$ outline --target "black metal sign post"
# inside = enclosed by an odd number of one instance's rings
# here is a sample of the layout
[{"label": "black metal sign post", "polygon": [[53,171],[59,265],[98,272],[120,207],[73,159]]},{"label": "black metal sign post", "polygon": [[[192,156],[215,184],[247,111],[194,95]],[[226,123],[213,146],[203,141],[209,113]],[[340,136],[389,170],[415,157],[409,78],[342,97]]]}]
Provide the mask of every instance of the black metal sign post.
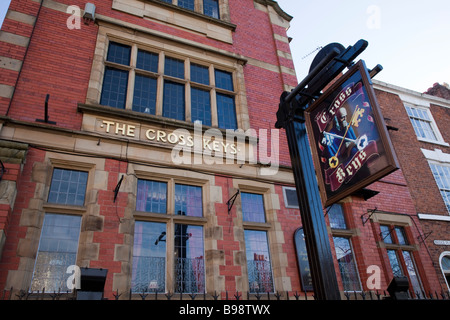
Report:
[{"label": "black metal sign post", "polygon": [[279,108],[277,116],[276,128],[285,128],[299,203],[302,223],[304,229],[305,239],[310,266],[315,298],[319,300],[341,300],[335,272],[328,234],[325,222],[323,209],[305,123],[304,112],[310,103],[320,95],[321,90],[327,86],[337,75],[352,64],[354,59],[367,47],[368,43],[360,39],[356,44],[345,49],[342,45],[335,43],[328,45],[319,52],[314,60],[309,74],[291,93],[285,92],[281,95]]}]

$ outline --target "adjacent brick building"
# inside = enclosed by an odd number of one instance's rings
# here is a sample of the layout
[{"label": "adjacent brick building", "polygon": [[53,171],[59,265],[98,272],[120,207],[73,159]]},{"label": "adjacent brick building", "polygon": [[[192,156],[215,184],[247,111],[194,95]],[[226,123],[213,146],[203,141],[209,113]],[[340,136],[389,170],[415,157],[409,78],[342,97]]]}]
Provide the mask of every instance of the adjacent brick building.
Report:
[{"label": "adjacent brick building", "polygon": [[441,85],[437,83],[425,93],[420,93],[383,83],[377,83],[378,96],[388,123],[399,130],[390,132],[414,206],[412,214],[417,216],[422,232],[417,239],[420,246],[425,247],[440,281],[441,288],[445,291],[449,289],[449,264],[450,258],[449,245],[450,223],[449,170],[449,142],[450,91],[447,84]]},{"label": "adjacent brick building", "polygon": [[[312,294],[302,242],[299,210],[291,191],[295,188],[284,131],[274,130],[280,93],[293,89],[297,83],[286,31],[292,18],[273,1],[265,0],[145,0],[95,0],[95,20],[82,18],[86,2],[77,0],[12,0],[0,34],[0,158],[2,162],[0,189],[0,288],[9,290],[12,298],[17,292],[68,291],[74,268],[108,269],[103,295],[110,300],[119,293],[121,299],[136,298],[143,292],[186,294],[205,292],[210,298],[217,294],[223,298],[227,292],[283,294]],[[401,135],[403,129],[390,133],[403,168],[370,186],[373,197],[355,194],[325,210],[340,291],[384,291],[395,274],[403,273],[411,279],[411,293],[447,290],[435,257],[430,236],[423,242],[429,228],[448,228],[448,224],[422,218],[427,212],[447,218],[430,170],[421,181],[414,180],[414,171],[403,159],[410,152],[421,157],[420,149],[402,152],[402,138],[410,143],[414,133],[399,96],[388,85],[377,84],[380,103],[390,126],[399,126],[402,120],[409,138]],[[436,200],[433,209],[421,209],[417,182]],[[447,100],[429,97],[432,111],[446,113]],[[445,229],[432,234],[445,238]]]}]

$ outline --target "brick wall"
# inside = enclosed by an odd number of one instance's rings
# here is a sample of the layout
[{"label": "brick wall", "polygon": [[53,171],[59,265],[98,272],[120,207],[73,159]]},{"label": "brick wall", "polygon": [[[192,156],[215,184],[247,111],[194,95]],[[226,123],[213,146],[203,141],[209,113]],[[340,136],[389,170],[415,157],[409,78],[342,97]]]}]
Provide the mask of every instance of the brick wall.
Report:
[{"label": "brick wall", "polygon": [[[64,12],[64,5],[57,10],[52,5],[44,5],[41,9],[35,27],[33,37],[29,42],[28,51],[24,54],[28,47],[14,44],[3,44],[0,48],[0,55],[20,61],[24,61],[19,80],[15,89],[13,101],[10,107],[10,100],[2,96],[0,112],[13,118],[33,122],[44,117],[44,105],[46,94],[50,94],[49,105],[49,116],[51,121],[56,121],[58,126],[74,129],[80,129],[82,116],[77,111],[77,103],[85,101],[95,47],[97,32],[97,26],[93,24],[87,25],[81,24],[81,29],[68,30],[65,24],[70,15]],[[285,86],[295,86],[297,82],[295,75],[285,28],[273,23],[266,12],[256,9],[253,1],[230,1],[230,10],[231,22],[239,26],[233,34],[233,44],[231,45],[189,32],[127,14],[111,9],[111,1],[96,1],[96,14],[103,15],[203,44],[233,52],[275,66],[286,68],[278,71],[271,71],[247,64],[244,68],[251,124],[253,128],[274,129],[280,94],[285,90]],[[10,7],[10,12],[25,14],[28,20],[22,17],[23,23],[7,17],[1,32],[30,38],[34,24],[28,21],[38,14],[39,6],[35,1],[15,0]],[[2,70],[1,83],[13,88],[19,72],[15,70]],[[289,165],[287,145],[283,129],[280,133],[281,164]],[[67,5],[77,5],[83,9],[85,2],[77,1],[60,0],[59,3]],[[286,69],[292,70],[287,74]]]},{"label": "brick wall", "polygon": [[[441,144],[435,144],[419,141],[415,133],[402,101],[398,94],[376,90],[378,100],[387,124],[400,129],[396,131],[389,131],[390,136],[399,161],[404,180],[410,195],[413,206],[405,207],[396,194],[391,193],[383,203],[390,202],[397,205],[396,212],[403,212],[413,216],[417,226],[410,230],[421,250],[414,255],[422,262],[421,273],[434,276],[425,285],[438,292],[446,288],[439,265],[439,255],[447,248],[434,246],[433,239],[448,239],[449,223],[444,221],[430,221],[416,218],[418,213],[448,216],[448,212],[428,163],[421,149],[433,151],[438,149],[445,153],[450,153],[450,148]],[[450,138],[447,128],[450,117],[450,110],[430,101],[430,111],[443,137],[444,141],[448,142]],[[426,92],[444,98],[447,91],[443,86],[436,85]],[[420,240],[428,235],[427,241]]]},{"label": "brick wall", "polygon": [[446,83],[443,84],[445,85],[440,85],[439,83],[435,83],[434,82],[433,87],[429,88],[425,93],[431,95],[439,97],[445,99],[450,100],[450,92],[449,85]]},{"label": "brick wall", "polygon": [[128,197],[126,192],[119,192],[114,202],[114,191],[122,174],[126,174],[127,163],[114,160],[106,160],[104,170],[108,173],[107,190],[98,190],[98,196],[97,203],[100,207],[99,214],[103,219],[103,224],[102,228],[94,233],[92,242],[98,244],[99,248],[98,259],[90,261],[90,268],[104,268],[108,269],[107,279],[105,287],[106,298],[113,299],[112,292],[118,289],[113,287],[114,274],[121,274],[122,268],[127,266],[121,264],[124,262],[116,259],[116,250],[123,244],[126,238],[125,234],[119,231],[121,220],[124,216],[124,212],[128,203]]},{"label": "brick wall", "polygon": [[[36,181],[32,173],[35,162],[42,162],[44,158],[45,153],[39,150],[30,148],[27,155],[27,160],[20,175],[15,175],[17,168],[14,168],[6,178],[15,178],[17,182],[17,195],[14,203],[14,207],[10,215],[8,227],[6,232],[7,236],[0,263],[0,287],[5,288],[5,286],[8,274],[7,270],[17,270],[18,277],[20,277],[19,262],[23,259],[34,259],[35,257],[28,255],[28,248],[37,250],[38,243],[31,243],[27,235],[29,230],[27,222],[22,219],[22,212],[38,204],[40,200],[35,198],[36,192]],[[6,166],[11,169],[11,166]]]},{"label": "brick wall", "polygon": [[[37,119],[44,119],[44,105],[46,94],[50,94],[49,105],[49,119],[56,122],[58,126],[74,129],[79,129],[81,124],[81,115],[76,110],[78,102],[83,102],[86,95],[92,61],[92,56],[96,40],[95,26],[87,27],[76,30],[68,30],[66,26],[67,14],[43,7],[38,20],[36,26],[16,89],[13,101],[8,116],[17,119],[33,122]],[[9,23],[5,23],[8,29]]]},{"label": "brick wall", "polygon": [[[409,188],[417,212],[437,214],[441,214],[446,211],[443,201],[427,161],[420,148],[433,150],[433,145],[425,142],[418,141],[404,106],[398,95],[378,90],[377,89],[376,94],[384,117],[390,119],[386,123],[399,129],[398,131],[390,131],[389,133],[404,176]],[[448,109],[432,106],[431,111],[439,127],[445,128],[445,120],[448,115]],[[446,130],[440,130],[446,140],[449,136]],[[444,152],[448,152],[449,148],[439,146]]]}]

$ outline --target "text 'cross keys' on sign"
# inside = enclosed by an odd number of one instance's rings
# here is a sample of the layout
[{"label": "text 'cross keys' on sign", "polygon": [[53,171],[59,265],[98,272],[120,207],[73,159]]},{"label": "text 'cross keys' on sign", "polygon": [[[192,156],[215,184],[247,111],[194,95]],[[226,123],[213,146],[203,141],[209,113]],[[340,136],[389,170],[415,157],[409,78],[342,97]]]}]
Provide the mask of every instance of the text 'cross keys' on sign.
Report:
[{"label": "text 'cross keys' on sign", "polygon": [[356,108],[352,123],[351,124],[352,126],[359,127],[359,123],[361,122],[363,115],[365,111],[363,108],[360,108],[356,107]]}]

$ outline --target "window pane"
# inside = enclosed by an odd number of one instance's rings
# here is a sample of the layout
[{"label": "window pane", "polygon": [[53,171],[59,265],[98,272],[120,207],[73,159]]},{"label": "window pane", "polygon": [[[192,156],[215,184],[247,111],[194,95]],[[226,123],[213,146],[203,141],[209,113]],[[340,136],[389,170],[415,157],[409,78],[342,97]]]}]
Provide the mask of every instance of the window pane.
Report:
[{"label": "window pane", "polygon": [[126,65],[130,65],[131,47],[129,46],[114,42],[110,42],[108,50],[107,59],[107,61],[121,64]]},{"label": "window pane", "polygon": [[234,90],[233,85],[232,74],[228,72],[219,70],[215,70],[215,81],[216,87],[227,90],[232,91]]},{"label": "window pane", "polygon": [[149,114],[155,114],[156,108],[156,100],[157,84],[157,80],[152,78],[136,74],[134,92],[133,105],[132,109],[135,111],[141,112]]},{"label": "window pane", "polygon": [[430,163],[430,167],[434,177],[439,189],[440,189],[441,195],[443,199],[448,211],[450,212],[450,167],[448,166],[440,165],[432,163]]},{"label": "window pane", "polygon": [[410,252],[406,251],[402,251],[409,277],[414,292],[418,292],[420,295],[422,292],[422,288],[420,284],[420,279],[415,267],[415,264],[412,256]]},{"label": "window pane", "polygon": [[180,215],[192,216],[199,217],[203,217],[202,198],[202,188],[197,186],[181,185],[183,184],[175,184],[175,214]]},{"label": "window pane", "polygon": [[421,120],[413,119],[413,127],[415,127],[415,130],[418,136],[424,138],[432,140],[437,140],[437,139],[431,126],[430,122],[425,121]]},{"label": "window pane", "polygon": [[398,244],[405,245],[409,244],[408,243],[406,236],[405,231],[403,227],[395,227],[395,231],[396,231],[397,238],[399,242]]},{"label": "window pane", "polygon": [[283,188],[286,198],[286,207],[291,207],[298,208],[299,206],[299,204],[296,189]]},{"label": "window pane", "polygon": [[413,127],[415,131],[417,136],[423,138],[431,140],[437,141],[437,138],[432,128],[431,123],[431,119],[427,111],[423,109],[406,106],[406,110],[410,118]]},{"label": "window pane", "polygon": [[422,119],[429,121],[431,120],[429,116],[427,111],[423,109],[417,109],[418,111],[419,117]]},{"label": "window pane", "polygon": [[361,287],[354,257],[349,239],[341,237],[333,237],[336,254],[338,262],[339,268],[345,291],[360,291]]},{"label": "window pane", "polygon": [[347,228],[342,207],[340,204],[333,204],[328,212],[328,215],[330,223],[330,227],[336,229],[347,229]]},{"label": "window pane", "polygon": [[166,213],[167,207],[167,183],[163,182],[154,181],[148,180],[143,180],[139,179],[138,182],[137,189],[136,210],[141,211],[157,213]]},{"label": "window pane", "polygon": [[450,167],[441,165],[434,164],[430,164],[430,166],[437,184],[440,189],[443,189],[450,190]]},{"label": "window pane", "polygon": [[443,256],[441,260],[442,269],[445,273],[449,273],[450,271],[450,256]]},{"label": "window pane", "polygon": [[185,121],[185,88],[183,84],[180,84],[169,81],[165,81],[164,84],[163,107],[163,116],[165,117]]},{"label": "window pane", "polygon": [[407,106],[405,106],[406,110],[408,115],[410,116],[414,115],[412,113],[412,111],[411,107]]},{"label": "window pane", "polygon": [[395,250],[387,250],[388,255],[393,274],[396,277],[403,276],[403,272]]},{"label": "window pane", "polygon": [[190,67],[191,79],[192,81],[203,84],[208,85],[210,84],[209,77],[209,69],[206,67],[196,64],[191,63],[191,69]]},{"label": "window pane", "polygon": [[136,63],[137,68],[145,70],[154,72],[158,72],[158,67],[159,55],[157,54],[141,50],[138,50],[137,59],[137,65]]},{"label": "window pane", "polygon": [[84,205],[88,174],[87,172],[64,169],[55,168],[53,172],[52,180],[49,193],[48,200],[49,203],[55,203],[67,205],[77,205],[81,206]]},{"label": "window pane", "polygon": [[220,16],[219,11],[219,7],[218,0],[204,0],[203,3],[204,10],[204,14],[209,16],[215,18],[219,19]]},{"label": "window pane", "polygon": [[259,194],[248,193],[242,192],[241,195],[242,210],[243,216],[243,221],[254,222],[266,222],[265,215],[263,197],[263,195]]},{"label": "window pane", "polygon": [[67,280],[71,273],[66,273],[68,266],[76,264],[76,259],[81,221],[81,216],[53,214],[45,214],[34,270],[33,278],[30,290],[35,291],[42,291],[44,287],[46,292],[56,292],[60,290],[62,292],[69,290],[67,286]]},{"label": "window pane", "polygon": [[211,126],[211,112],[210,95],[209,91],[202,90],[194,88],[191,88],[191,116],[192,122],[201,121],[203,125]]},{"label": "window pane", "polygon": [[125,108],[126,96],[128,81],[128,71],[116,69],[110,67],[106,67],[104,77],[102,90],[100,104],[123,109]]},{"label": "window pane", "polygon": [[205,289],[204,249],[203,242],[203,227],[179,224],[175,224],[175,241],[174,245],[175,267],[175,292],[182,293],[203,293]]},{"label": "window pane", "polygon": [[225,129],[237,129],[236,115],[234,98],[231,96],[218,93],[216,96],[217,100],[218,124],[219,127]]},{"label": "window pane", "polygon": [[184,61],[168,57],[166,57],[165,61],[165,65],[164,74],[169,76],[176,77],[182,79],[184,79]]},{"label": "window pane", "polygon": [[450,212],[450,191],[441,191],[441,195],[443,198],[447,208],[448,212]]},{"label": "window pane", "polygon": [[133,292],[165,292],[166,244],[166,225],[162,223],[135,221],[135,227],[133,253],[132,278],[132,282],[131,286]]},{"label": "window pane", "polygon": [[194,10],[194,0],[178,0],[178,6],[191,10]]},{"label": "window pane", "polygon": [[381,234],[380,234],[382,241],[386,242],[384,243],[392,244],[393,242],[391,235],[391,230],[389,227],[389,226],[384,225],[380,225]]},{"label": "window pane", "polygon": [[244,230],[248,273],[249,285],[250,292],[274,292],[273,280],[269,250],[267,238],[267,233],[264,231]]},{"label": "window pane", "polygon": [[306,243],[303,228],[298,228],[294,234],[294,238],[298,264],[299,270],[301,277],[301,283],[304,291],[313,291],[313,288],[311,272],[306,246]]}]

